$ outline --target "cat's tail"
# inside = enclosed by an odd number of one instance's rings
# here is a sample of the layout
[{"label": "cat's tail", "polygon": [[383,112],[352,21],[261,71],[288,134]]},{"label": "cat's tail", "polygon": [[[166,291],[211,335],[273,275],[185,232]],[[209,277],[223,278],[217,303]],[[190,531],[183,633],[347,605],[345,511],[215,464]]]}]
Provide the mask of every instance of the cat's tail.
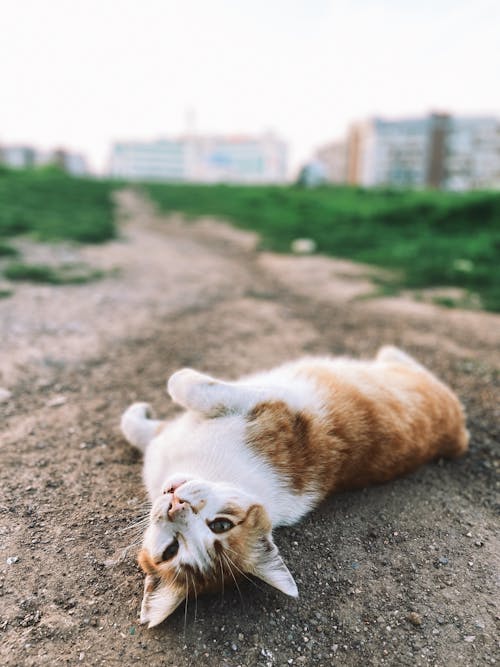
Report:
[{"label": "cat's tail", "polygon": [[145,450],[149,443],[158,433],[163,422],[154,419],[153,411],[150,405],[146,403],[134,403],[123,413],[120,424],[122,433],[129,443],[144,453]]}]

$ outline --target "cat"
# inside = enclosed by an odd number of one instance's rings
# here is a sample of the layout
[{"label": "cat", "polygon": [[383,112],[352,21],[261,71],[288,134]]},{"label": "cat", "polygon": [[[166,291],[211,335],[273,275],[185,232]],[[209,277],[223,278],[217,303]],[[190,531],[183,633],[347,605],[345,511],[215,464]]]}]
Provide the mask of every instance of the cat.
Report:
[{"label": "cat", "polygon": [[169,379],[167,389],[172,399],[186,411],[170,421],[156,420],[148,403],[134,403],[122,415],[121,428],[126,439],[144,454],[144,480],[152,506],[138,561],[146,576],[140,620],[153,628],[170,615],[187,597],[206,591],[216,591],[241,576],[255,576],[289,596],[298,596],[297,587],[274,542],[271,531],[276,527],[295,523],[332,492],[381,483],[414,470],[418,466],[437,457],[456,457],[466,452],[469,436],[462,407],[454,393],[414,359],[393,346],[384,346],[372,361],[359,361],[348,358],[309,357],[233,382],[223,382],[188,368],[175,372]]}]

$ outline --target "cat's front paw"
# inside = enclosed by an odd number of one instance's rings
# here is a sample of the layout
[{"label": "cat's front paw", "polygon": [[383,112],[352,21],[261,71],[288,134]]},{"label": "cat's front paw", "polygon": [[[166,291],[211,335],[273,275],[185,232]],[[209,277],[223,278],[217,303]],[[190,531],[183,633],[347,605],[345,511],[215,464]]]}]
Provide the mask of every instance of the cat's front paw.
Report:
[{"label": "cat's front paw", "polygon": [[143,419],[154,419],[155,415],[154,411],[152,407],[149,403],[143,402],[136,402],[129,406],[122,417],[133,417]]}]

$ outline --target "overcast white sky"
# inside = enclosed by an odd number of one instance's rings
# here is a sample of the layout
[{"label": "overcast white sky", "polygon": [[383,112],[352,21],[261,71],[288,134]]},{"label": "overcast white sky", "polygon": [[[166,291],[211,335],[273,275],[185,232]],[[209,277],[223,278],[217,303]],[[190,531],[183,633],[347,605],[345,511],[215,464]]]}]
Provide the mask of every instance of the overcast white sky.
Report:
[{"label": "overcast white sky", "polygon": [[448,110],[459,113],[500,113],[500,0],[246,0],[14,0],[1,2],[0,71],[0,143],[28,142],[44,148],[62,145],[84,151],[93,167],[103,169],[113,140],[177,135],[185,130],[187,109],[194,109],[198,132],[258,133],[272,128],[289,142],[294,166],[307,157],[317,145],[342,135],[351,120],[375,114],[387,115],[418,114],[433,110]]}]

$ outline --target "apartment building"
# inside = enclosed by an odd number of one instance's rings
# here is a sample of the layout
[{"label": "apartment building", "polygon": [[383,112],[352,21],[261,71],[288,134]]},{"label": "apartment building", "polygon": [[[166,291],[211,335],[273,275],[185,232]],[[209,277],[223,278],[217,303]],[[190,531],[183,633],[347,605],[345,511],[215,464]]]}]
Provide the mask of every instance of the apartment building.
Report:
[{"label": "apartment building", "polygon": [[[392,120],[373,118],[353,124],[350,128],[345,142],[336,142],[324,147],[317,152],[317,157],[332,167],[327,169],[331,182],[358,184],[366,187],[379,186],[389,186],[415,188],[425,187],[460,190],[500,187],[500,120],[493,117],[456,117],[446,114],[431,114],[427,116]],[[345,144],[345,163],[335,163],[336,148]],[[341,166],[336,170],[332,166],[336,164]]]},{"label": "apartment building", "polygon": [[146,142],[123,142],[114,144],[111,155],[109,171],[112,176],[135,180],[182,181],[208,183],[222,182],[255,183],[281,183],[287,179],[287,145],[270,133],[259,137],[243,136],[189,136],[176,139],[162,139]]},{"label": "apartment building", "polygon": [[444,184],[447,189],[456,190],[491,188],[500,188],[500,121],[494,117],[472,118],[450,118],[447,126],[446,143],[446,167],[444,177]]}]

